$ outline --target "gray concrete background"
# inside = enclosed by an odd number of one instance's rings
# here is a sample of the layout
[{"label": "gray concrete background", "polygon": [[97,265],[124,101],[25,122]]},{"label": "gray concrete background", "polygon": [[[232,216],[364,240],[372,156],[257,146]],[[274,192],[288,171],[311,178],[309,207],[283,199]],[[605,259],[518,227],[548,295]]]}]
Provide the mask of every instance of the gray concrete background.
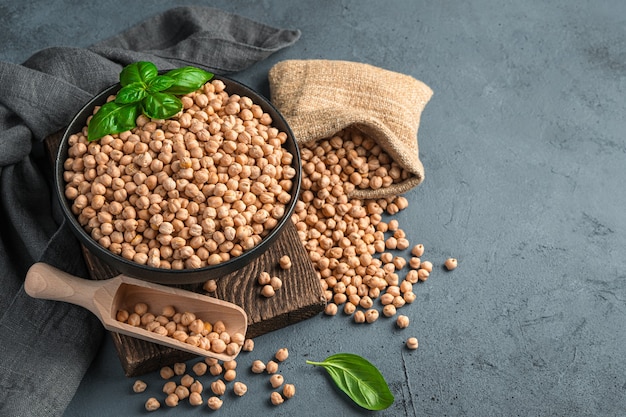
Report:
[{"label": "gray concrete background", "polygon": [[[412,320],[411,328],[400,331],[383,318],[371,326],[356,326],[345,316],[315,318],[256,339],[255,352],[240,356],[240,376],[250,387],[245,398],[226,397],[221,415],[352,416],[368,414],[350,404],[331,384],[322,371],[303,364],[306,359],[320,360],[333,353],[347,351],[365,356],[380,367],[397,399],[392,407],[376,415],[389,416],[626,416],[626,285],[625,238],[626,86],[626,3],[619,1],[590,2],[581,0],[537,1],[291,1],[287,0],[241,1],[4,0],[0,6],[0,60],[19,62],[47,46],[85,46],[114,34],[153,14],[179,4],[201,4],[221,8],[273,25],[300,29],[303,37],[293,46],[233,77],[268,95],[267,70],[279,60],[317,58],[361,61],[414,76],[429,85],[435,93],[423,114],[419,137],[421,155],[426,171],[426,182],[406,195],[411,206],[397,217],[413,243],[424,242],[428,258],[438,266],[450,255],[459,258],[460,267],[451,274],[438,269],[417,291],[418,301],[403,310]],[[161,383],[156,374],[146,376],[149,391],[138,395],[131,392],[133,380],[125,378],[108,337],[65,416],[141,415],[146,395],[159,395]],[[292,354],[281,369],[285,379],[297,385],[297,396],[277,408],[270,405],[267,379],[247,372],[247,365],[254,359],[268,360],[277,349],[286,345]],[[159,410],[166,415],[200,415],[210,410],[181,405],[175,410]],[[417,352],[403,349],[403,341],[414,334],[421,342]]]}]

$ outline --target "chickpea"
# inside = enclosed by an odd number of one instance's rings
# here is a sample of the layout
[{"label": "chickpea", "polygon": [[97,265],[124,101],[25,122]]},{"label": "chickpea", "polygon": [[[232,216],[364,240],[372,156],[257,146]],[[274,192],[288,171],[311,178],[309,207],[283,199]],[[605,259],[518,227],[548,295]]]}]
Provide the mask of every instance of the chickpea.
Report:
[{"label": "chickpea", "polygon": [[146,390],[147,386],[147,385],[144,381],[140,380],[136,380],[133,385],[133,392],[138,393],[144,392]]},{"label": "chickpea", "polygon": [[324,311],[325,314],[328,315],[332,316],[336,315],[338,311],[338,307],[337,304],[333,303],[328,303],[325,308]]},{"label": "chickpea", "polygon": [[182,385],[178,385],[173,393],[181,400],[188,398],[190,393],[188,388],[187,387]]},{"label": "chickpea", "polygon": [[286,348],[281,348],[275,353],[275,357],[279,362],[283,362],[284,361],[288,358],[289,354],[288,349]]},{"label": "chickpea", "polygon": [[419,257],[423,256],[424,250],[424,245],[422,244],[417,244],[412,248],[411,253],[414,257],[421,258]]},{"label": "chickpea", "polygon": [[396,320],[396,323],[397,327],[403,329],[408,327],[410,322],[408,317],[404,315],[399,315]]},{"label": "chickpea", "polygon": [[203,288],[206,292],[210,292],[211,293],[216,291],[217,289],[217,284],[215,280],[211,279],[211,280],[206,281],[203,286]]},{"label": "chickpea", "polygon": [[453,270],[457,267],[458,263],[456,258],[448,258],[445,262],[445,264],[444,264],[448,271],[449,270]]},{"label": "chickpea", "polygon": [[271,284],[267,284],[269,285],[264,285],[261,291],[261,293],[264,297],[269,298],[273,297],[275,295],[275,291]]},{"label": "chickpea", "polygon": [[283,389],[283,397],[287,399],[289,399],[295,396],[295,391],[296,393],[295,386],[292,384],[284,384]]},{"label": "chickpea", "polygon": [[234,394],[241,397],[247,393],[247,386],[243,383],[238,381],[233,384],[233,390]]},{"label": "chickpea", "polygon": [[365,319],[367,323],[372,323],[376,321],[378,319],[379,315],[379,314],[378,310],[374,309],[368,309],[365,313]]},{"label": "chickpea", "polygon": [[218,363],[216,363],[209,366],[209,371],[211,375],[216,376],[220,375],[221,374],[223,370],[222,366]]},{"label": "chickpea", "polygon": [[286,270],[290,269],[292,265],[290,257],[287,255],[285,255],[281,257],[279,263],[281,268],[285,270]]},{"label": "chickpea", "polygon": [[266,365],[260,360],[256,360],[252,363],[251,370],[252,372],[258,374],[263,373],[266,369]]},{"label": "chickpea", "polygon": [[160,368],[160,374],[161,378],[165,379],[169,379],[173,377],[175,373],[173,369],[171,367],[167,366]]},{"label": "chickpea", "polygon": [[200,392],[191,392],[189,397],[189,401],[190,405],[194,406],[198,406],[203,404],[203,400]]},{"label": "chickpea", "polygon": [[258,278],[257,279],[258,284],[263,286],[265,285],[269,285],[271,280],[271,277],[269,273],[264,271],[260,273]]},{"label": "chickpea", "polygon": [[223,402],[220,398],[216,397],[210,397],[207,402],[208,407],[213,410],[216,410],[220,409],[223,403]]},{"label": "chickpea", "polygon": [[208,367],[206,363],[202,362],[197,362],[192,368],[192,369],[197,376],[203,376],[205,373],[206,375],[207,369]]},{"label": "chickpea", "polygon": [[165,404],[170,407],[176,407],[178,404],[180,400],[180,398],[174,393],[168,394],[165,400]]},{"label": "chickpea", "polygon": [[408,349],[415,350],[418,348],[418,339],[414,337],[409,337],[406,342],[406,346]]},{"label": "chickpea", "polygon": [[274,405],[279,405],[283,403],[284,402],[284,398],[282,396],[279,392],[272,392],[270,398],[271,403]]},{"label": "chickpea", "polygon": [[244,351],[251,352],[254,350],[254,343],[253,339],[245,339],[244,343],[242,348]]},{"label": "chickpea", "polygon": [[266,365],[266,372],[269,374],[274,374],[279,371],[278,370],[279,367],[277,362],[270,360]]},{"label": "chickpea", "polygon": [[156,398],[152,397],[148,399],[145,404],[145,409],[148,411],[155,411],[160,408],[160,403]]},{"label": "chickpea", "polygon": [[226,390],[226,386],[224,382],[220,379],[217,380],[211,383],[210,387],[212,392],[216,395],[222,395],[224,394]]},{"label": "chickpea", "polygon": [[187,374],[186,374],[182,376],[180,383],[181,385],[186,387],[188,388],[193,384],[194,380],[195,379],[191,376]]},{"label": "chickpea", "polygon": [[275,374],[270,377],[270,384],[273,388],[277,388],[283,384],[284,380],[283,376],[279,374]]},{"label": "chickpea", "polygon": [[165,383],[162,389],[163,392],[168,395],[174,393],[175,390],[177,386],[176,382],[172,381],[169,381]]},{"label": "chickpea", "polygon": [[392,304],[389,304],[384,306],[382,312],[385,317],[390,317],[394,316],[397,312],[397,311],[396,307]]},{"label": "chickpea", "polygon": [[365,323],[366,320],[364,312],[360,310],[359,310],[355,312],[353,316],[355,324],[356,323]]}]

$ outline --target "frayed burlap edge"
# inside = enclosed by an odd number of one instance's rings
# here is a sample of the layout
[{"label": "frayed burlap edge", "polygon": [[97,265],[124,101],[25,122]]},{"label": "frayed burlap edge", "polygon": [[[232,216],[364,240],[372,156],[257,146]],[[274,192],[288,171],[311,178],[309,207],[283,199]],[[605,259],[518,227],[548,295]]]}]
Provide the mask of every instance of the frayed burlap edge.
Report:
[{"label": "frayed burlap edge", "polygon": [[422,111],[433,94],[428,86],[415,78],[366,64],[346,61],[316,60],[288,60],[276,64],[269,72],[271,100],[286,119],[298,142],[303,144],[331,137],[342,129],[355,128],[375,140],[392,159],[411,174],[408,179],[385,188],[356,190],[349,196],[364,199],[391,197],[400,195],[419,185],[425,178],[424,169],[419,157],[417,134]]}]

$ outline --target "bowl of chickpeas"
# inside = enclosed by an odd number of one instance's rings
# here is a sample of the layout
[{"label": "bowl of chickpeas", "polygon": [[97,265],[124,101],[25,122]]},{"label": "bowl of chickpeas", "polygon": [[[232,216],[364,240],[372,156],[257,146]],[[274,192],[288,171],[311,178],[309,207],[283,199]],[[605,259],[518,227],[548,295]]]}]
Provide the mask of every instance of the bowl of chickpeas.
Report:
[{"label": "bowl of chickpeas", "polygon": [[216,76],[198,90],[182,97],[183,110],[167,120],[155,120],[139,115],[135,129],[103,137],[90,143],[87,139],[87,123],[99,107],[114,98],[121,85],[115,84],[97,95],[78,112],[63,134],[55,163],[56,193],[69,226],[83,245],[105,263],[121,273],[160,284],[191,284],[217,278],[239,270],[265,252],[277,238],[291,219],[300,189],[301,169],[300,153],[294,136],[284,118],[268,100],[248,87],[228,77]]}]

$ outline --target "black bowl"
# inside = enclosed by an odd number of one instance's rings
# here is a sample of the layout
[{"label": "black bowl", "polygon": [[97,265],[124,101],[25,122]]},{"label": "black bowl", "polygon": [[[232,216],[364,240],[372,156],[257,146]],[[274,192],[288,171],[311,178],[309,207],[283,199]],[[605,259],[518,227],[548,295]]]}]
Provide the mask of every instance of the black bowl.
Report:
[{"label": "black bowl", "polygon": [[240,255],[220,264],[194,269],[171,270],[142,265],[112,253],[97,242],[84,230],[71,210],[71,202],[65,197],[64,164],[68,151],[68,140],[71,135],[81,131],[86,124],[87,118],[93,114],[94,107],[105,103],[108,96],[116,94],[120,87],[119,83],[111,86],[97,95],[84,106],[73,119],[63,134],[55,163],[55,189],[65,217],[72,230],[82,244],[92,253],[105,263],[121,273],[151,282],[163,284],[191,284],[203,282],[210,279],[217,279],[242,268],[265,252],[279,236],[291,218],[299,195],[301,175],[301,163],[299,149],[292,132],[282,115],[268,100],[250,88],[236,81],[223,76],[217,76],[213,78],[223,81],[229,95],[236,94],[249,97],[273,118],[272,125],[287,134],[288,138],[284,146],[293,156],[292,166],[296,171],[291,192],[291,201],[285,206],[285,213],[278,223],[262,241],[253,248]]}]

